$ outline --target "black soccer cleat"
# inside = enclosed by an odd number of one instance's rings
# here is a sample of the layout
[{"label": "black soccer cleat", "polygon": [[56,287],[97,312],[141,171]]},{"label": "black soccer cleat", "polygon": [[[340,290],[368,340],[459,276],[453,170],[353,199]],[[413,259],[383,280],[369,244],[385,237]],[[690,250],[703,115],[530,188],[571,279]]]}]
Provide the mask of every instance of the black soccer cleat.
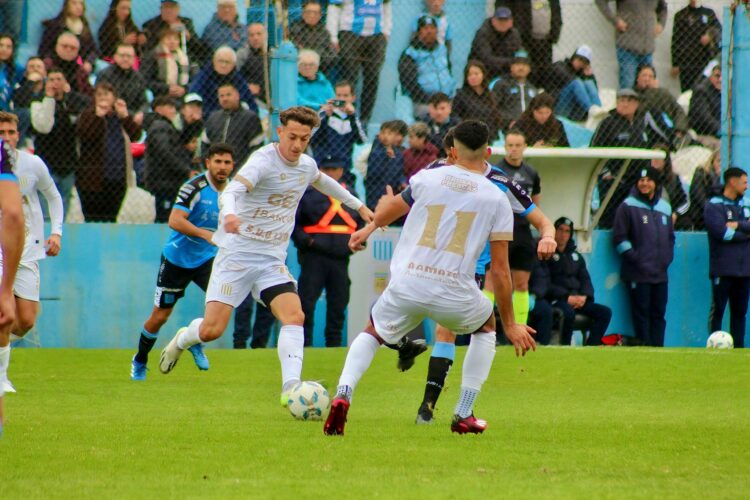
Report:
[{"label": "black soccer cleat", "polygon": [[423,403],[419,408],[415,423],[418,425],[429,424],[433,424],[433,415],[434,405],[427,403]]},{"label": "black soccer cleat", "polygon": [[427,345],[425,339],[417,339],[413,340],[406,337],[398,344],[398,357],[397,368],[402,372],[409,370],[414,364],[416,357],[427,350]]}]

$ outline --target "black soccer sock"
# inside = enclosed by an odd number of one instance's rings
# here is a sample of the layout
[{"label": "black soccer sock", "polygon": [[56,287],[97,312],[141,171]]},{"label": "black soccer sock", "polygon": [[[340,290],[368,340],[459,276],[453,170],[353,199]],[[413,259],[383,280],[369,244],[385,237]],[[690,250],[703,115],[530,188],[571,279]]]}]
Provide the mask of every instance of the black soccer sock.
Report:
[{"label": "black soccer sock", "polygon": [[434,409],[440,395],[444,386],[447,375],[453,363],[452,359],[440,357],[431,357],[429,362],[428,373],[422,405]]},{"label": "black soccer sock", "polygon": [[141,331],[139,343],[138,351],[135,356],[135,360],[141,363],[146,364],[148,359],[148,355],[155,343],[158,337],[158,333],[151,333],[145,330],[145,328]]}]

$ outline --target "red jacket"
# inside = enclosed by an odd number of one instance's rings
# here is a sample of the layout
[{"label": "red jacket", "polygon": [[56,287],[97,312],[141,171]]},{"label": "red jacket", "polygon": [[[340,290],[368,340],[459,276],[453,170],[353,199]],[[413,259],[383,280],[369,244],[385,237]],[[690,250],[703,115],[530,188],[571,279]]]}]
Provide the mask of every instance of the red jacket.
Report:
[{"label": "red jacket", "polygon": [[411,148],[406,149],[403,154],[404,164],[404,171],[408,181],[410,178],[426,166],[437,159],[439,151],[432,143],[426,141],[424,148],[420,150],[415,150]]}]

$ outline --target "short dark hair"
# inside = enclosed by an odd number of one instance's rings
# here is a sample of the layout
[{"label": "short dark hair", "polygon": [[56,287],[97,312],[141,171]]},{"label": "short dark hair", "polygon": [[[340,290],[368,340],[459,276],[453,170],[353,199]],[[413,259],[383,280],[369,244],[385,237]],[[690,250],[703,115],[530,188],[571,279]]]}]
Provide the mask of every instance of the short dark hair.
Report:
[{"label": "short dark hair", "polygon": [[442,140],[444,150],[447,152],[450,148],[454,147],[454,134],[455,126],[448,130],[443,138],[443,142]]},{"label": "short dark hair", "polygon": [[54,73],[57,74],[61,74],[66,80],[67,82],[67,78],[63,70],[58,66],[53,66],[47,70],[47,76],[48,76]]},{"label": "short dark hair", "polygon": [[471,150],[475,151],[487,145],[489,138],[489,130],[487,126],[484,122],[477,120],[465,120],[455,127],[453,133],[455,142],[459,142]]},{"label": "short dark hair", "polygon": [[320,119],[317,113],[309,107],[301,106],[294,106],[281,111],[279,117],[282,125],[286,126],[289,121],[294,121],[306,126],[313,128],[320,127]]},{"label": "short dark hair", "polygon": [[746,171],[736,166],[731,166],[723,173],[724,183],[728,183],[732,178],[739,178],[743,176],[747,176],[748,175]]},{"label": "short dark hair", "polygon": [[349,87],[349,88],[353,95],[354,91],[355,92],[353,84],[348,80],[344,79],[340,80],[339,80],[335,83],[334,88],[336,88]]},{"label": "short dark hair", "polygon": [[176,108],[176,105],[174,101],[171,97],[164,95],[155,98],[152,103],[152,109],[155,111],[157,107],[164,106],[171,106]]},{"label": "short dark hair", "polygon": [[19,119],[17,115],[13,113],[0,111],[0,123],[13,123],[17,125],[18,125],[19,121]]},{"label": "short dark hair", "polygon": [[428,101],[428,105],[436,106],[444,102],[451,103],[450,97],[446,94],[442,92],[436,92],[429,97]]},{"label": "short dark hair", "polygon": [[116,45],[115,54],[119,48],[124,47],[133,49],[135,52],[135,48],[132,44],[124,42],[121,42]]},{"label": "short dark hair", "polygon": [[218,143],[212,143],[209,148],[206,155],[206,159],[219,154],[230,154],[234,161],[234,154],[235,156],[234,148],[230,145],[226,143],[216,142]]},{"label": "short dark hair", "polygon": [[381,123],[380,131],[388,130],[401,135],[404,136],[408,135],[408,125],[404,121],[400,120],[392,120]]},{"label": "short dark hair", "polygon": [[526,135],[521,129],[517,128],[513,128],[504,134],[507,139],[507,136],[511,135],[515,135],[520,136],[524,138],[524,141],[528,141]]},{"label": "short dark hair", "polygon": [[230,81],[226,81],[222,83],[217,87],[217,91],[222,88],[230,87],[236,91],[240,92],[239,91],[234,83]]}]

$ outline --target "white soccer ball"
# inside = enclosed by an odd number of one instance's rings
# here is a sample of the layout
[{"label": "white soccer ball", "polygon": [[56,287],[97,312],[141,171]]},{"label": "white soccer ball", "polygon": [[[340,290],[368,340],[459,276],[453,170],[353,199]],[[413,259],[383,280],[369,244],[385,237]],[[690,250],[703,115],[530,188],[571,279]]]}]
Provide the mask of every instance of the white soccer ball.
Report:
[{"label": "white soccer ball", "polygon": [[321,384],[311,381],[302,381],[293,388],[289,393],[287,406],[292,416],[299,420],[322,420],[327,414],[330,404],[330,398],[327,390]]},{"label": "white soccer ball", "polygon": [[733,349],[733,340],[732,336],[728,333],[723,331],[717,331],[712,333],[709,337],[707,341],[706,348],[724,349]]}]

